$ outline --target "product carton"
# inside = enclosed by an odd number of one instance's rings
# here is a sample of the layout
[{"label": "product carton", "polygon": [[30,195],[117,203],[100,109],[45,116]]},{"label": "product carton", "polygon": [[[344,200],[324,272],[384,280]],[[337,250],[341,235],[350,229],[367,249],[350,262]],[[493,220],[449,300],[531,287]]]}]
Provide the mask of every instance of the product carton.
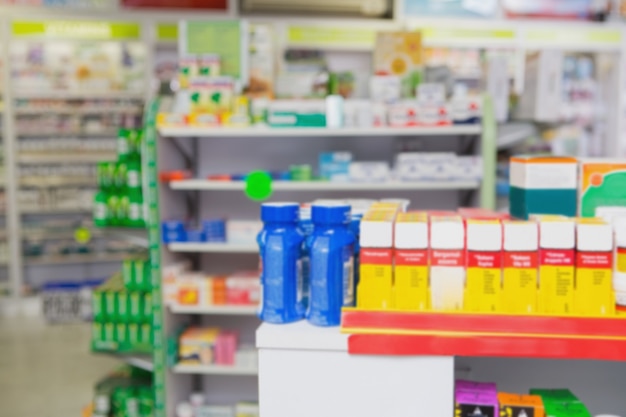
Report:
[{"label": "product carton", "polygon": [[349,180],[356,182],[384,182],[389,180],[390,172],[389,164],[384,161],[374,161],[370,162],[351,162],[349,168]]},{"label": "product carton", "polygon": [[214,351],[217,338],[220,332],[219,328],[196,328],[186,329],[181,335],[179,339],[179,363],[184,364],[199,364],[206,365],[215,363]]},{"label": "product carton", "polygon": [[510,214],[516,218],[525,219],[534,214],[548,214],[568,216],[572,217],[576,215],[577,199],[577,162],[576,158],[558,157],[512,157],[510,165]]},{"label": "product carton", "polygon": [[428,244],[429,228],[428,217],[425,212],[410,212],[408,213],[401,213],[397,215],[394,231],[394,271],[395,275],[394,284],[395,307],[400,310],[417,311],[430,310],[430,295],[428,259]]},{"label": "product carton", "polygon": [[455,391],[455,416],[462,416],[499,417],[498,404],[498,400],[495,393],[460,391]]},{"label": "product carton", "polygon": [[599,210],[607,208],[611,209],[617,207],[623,208],[626,204],[626,163],[622,161],[597,161],[589,160],[580,162],[580,203],[579,212],[582,217],[591,217],[600,216]]},{"label": "product carton", "polygon": [[502,305],[502,311],[507,313],[524,314],[530,314],[537,313],[539,251],[539,229],[536,221],[503,221],[503,247],[504,251]]},{"label": "product carton", "polygon": [[371,210],[365,214],[361,221],[360,236],[360,269],[359,273],[360,281],[358,285],[358,308],[388,309],[393,307],[392,291],[393,287],[393,231],[397,208],[396,209],[378,210]]},{"label": "product carton", "polygon": [[558,50],[542,50],[542,51],[527,55],[525,67],[524,92],[521,97],[517,110],[517,118],[546,122],[555,122],[559,120],[562,101],[563,59],[563,52]]},{"label": "product carton", "polygon": [[431,309],[438,311],[459,311],[463,309],[463,300],[465,281],[466,254],[465,245],[465,230],[463,220],[459,215],[445,216],[437,216],[433,215],[430,219],[430,257]]},{"label": "product carton", "polygon": [[455,391],[464,391],[485,392],[493,394],[497,394],[497,386],[495,383],[487,382],[482,382],[463,380],[455,380]]},{"label": "product carton", "polygon": [[235,87],[235,83],[232,77],[223,76],[217,77],[197,78],[190,81],[189,91],[190,93],[190,113],[224,114],[232,111]]},{"label": "product carton", "polygon": [[481,220],[467,219],[467,274],[465,290],[465,300],[464,307],[466,311],[475,312],[496,312],[500,310],[501,300],[502,270],[502,226],[499,220]]},{"label": "product carton", "polygon": [[615,315],[615,300],[613,290],[612,274],[613,270],[613,229],[611,225],[599,219],[589,218],[591,219],[578,219],[576,227],[577,248],[576,259],[576,288],[575,296],[576,310],[578,314],[595,316],[600,315]]},{"label": "product carton", "polygon": [[576,403],[580,400],[568,389],[541,389],[533,388],[528,392],[532,395],[536,395],[540,396],[545,404],[549,402],[560,403]]},{"label": "product carton", "polygon": [[352,161],[352,154],[349,152],[327,152],[319,154],[319,171],[320,177],[332,181],[349,181],[349,175],[350,165]]},{"label": "product carton", "polygon": [[540,313],[555,314],[574,314],[575,247],[576,249],[575,221],[569,218],[556,216],[536,216],[539,223],[540,249],[539,290],[538,305]]},{"label": "product carton", "polygon": [[499,406],[502,416],[511,417],[545,417],[545,412],[543,402],[541,397],[536,395],[526,395],[506,393],[498,393]]}]

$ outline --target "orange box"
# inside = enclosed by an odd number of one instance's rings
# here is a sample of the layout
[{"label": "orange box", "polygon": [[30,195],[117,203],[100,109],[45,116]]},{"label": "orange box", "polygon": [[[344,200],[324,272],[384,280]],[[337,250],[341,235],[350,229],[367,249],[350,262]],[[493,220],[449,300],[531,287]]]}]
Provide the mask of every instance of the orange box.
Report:
[{"label": "orange box", "polygon": [[535,417],[545,417],[545,411],[542,399],[539,395],[526,395],[506,393],[498,393],[498,399],[500,407],[501,416],[512,417],[523,416],[523,415]]}]

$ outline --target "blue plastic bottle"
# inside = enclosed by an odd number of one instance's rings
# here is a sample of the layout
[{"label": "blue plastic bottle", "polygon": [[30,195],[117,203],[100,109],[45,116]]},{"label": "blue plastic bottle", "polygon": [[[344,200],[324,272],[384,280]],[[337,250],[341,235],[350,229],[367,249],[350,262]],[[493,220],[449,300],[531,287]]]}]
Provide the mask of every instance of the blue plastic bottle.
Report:
[{"label": "blue plastic bottle", "polygon": [[351,218],[350,205],[314,204],[312,208],[312,217],[314,229],[310,239],[310,299],[306,317],[310,323],[319,326],[337,326],[341,322],[341,307],[354,305],[354,265],[353,261],[355,237],[349,229]]},{"label": "blue plastic bottle", "polygon": [[293,322],[304,318],[305,310],[302,299],[302,267],[300,259],[304,236],[298,227],[298,213],[299,207],[297,203],[266,203],[261,206],[261,218],[265,226],[256,239],[260,248],[260,257],[262,266],[261,279],[262,295],[259,316],[263,321],[280,324]]}]

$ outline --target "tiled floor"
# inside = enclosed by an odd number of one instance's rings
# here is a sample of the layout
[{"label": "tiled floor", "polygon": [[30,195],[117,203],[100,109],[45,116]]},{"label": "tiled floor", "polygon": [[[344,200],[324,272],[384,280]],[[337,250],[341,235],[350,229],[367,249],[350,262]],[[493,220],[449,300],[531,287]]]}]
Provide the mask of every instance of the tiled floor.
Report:
[{"label": "tiled floor", "polygon": [[57,325],[48,325],[39,319],[29,318],[8,318],[0,316],[0,417],[80,417],[82,408],[90,402],[94,383],[108,372],[120,364],[118,360],[91,354],[89,350],[90,329],[87,324]]}]

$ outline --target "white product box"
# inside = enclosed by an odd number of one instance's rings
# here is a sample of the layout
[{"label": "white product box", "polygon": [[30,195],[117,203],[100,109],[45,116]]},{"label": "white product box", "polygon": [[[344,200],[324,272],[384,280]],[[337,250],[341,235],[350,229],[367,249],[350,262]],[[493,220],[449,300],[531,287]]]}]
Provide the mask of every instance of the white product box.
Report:
[{"label": "white product box", "polygon": [[232,244],[255,244],[258,233],[262,230],[263,226],[262,221],[238,220],[228,220],[226,223],[226,234],[228,242]]},{"label": "white product box", "polygon": [[495,117],[497,122],[504,122],[508,119],[509,107],[510,88],[507,58],[504,56],[490,56],[487,63],[486,78],[486,88],[489,95],[491,96],[494,109]]},{"label": "white product box", "polygon": [[359,243],[362,248],[392,248],[394,239],[394,227],[395,213],[393,212],[380,213],[376,212],[372,212],[372,216],[365,215],[361,222]]},{"label": "white product box", "polygon": [[463,220],[460,216],[432,216],[430,220],[430,258],[431,306],[434,311],[459,311],[463,309],[463,301],[466,271],[465,228]]},{"label": "white product box", "polygon": [[344,127],[354,127],[365,128],[374,126],[374,103],[364,99],[348,99],[344,101]]},{"label": "white product box", "polygon": [[370,78],[370,97],[373,101],[388,102],[392,102],[401,99],[401,80],[399,77],[390,75],[375,75]]},{"label": "white product box", "polygon": [[482,179],[483,175],[483,166],[482,157],[478,156],[458,156],[456,159],[453,171],[453,178],[458,179]]},{"label": "white product box", "polygon": [[577,189],[578,165],[576,158],[561,158],[555,157],[545,158],[539,157],[535,158],[531,157],[515,157],[511,159],[510,168],[510,185],[514,187],[525,189]]},{"label": "white product box", "polygon": [[517,118],[546,122],[555,122],[559,120],[562,100],[563,58],[563,52],[558,50],[543,50],[539,52],[527,55],[526,61],[524,87],[524,94],[521,95],[517,114]]},{"label": "white product box", "polygon": [[382,162],[352,162],[350,165],[349,173],[351,181],[360,182],[381,182],[388,181],[390,177],[390,169],[388,163],[380,161]]},{"label": "white product box", "polygon": [[416,93],[417,101],[422,105],[426,104],[439,106],[444,104],[446,100],[445,85],[437,83],[421,83],[417,88]]},{"label": "white product box", "polygon": [[417,103],[413,100],[402,100],[402,101],[388,105],[388,124],[393,127],[399,127],[416,126],[418,121],[418,109]]}]

